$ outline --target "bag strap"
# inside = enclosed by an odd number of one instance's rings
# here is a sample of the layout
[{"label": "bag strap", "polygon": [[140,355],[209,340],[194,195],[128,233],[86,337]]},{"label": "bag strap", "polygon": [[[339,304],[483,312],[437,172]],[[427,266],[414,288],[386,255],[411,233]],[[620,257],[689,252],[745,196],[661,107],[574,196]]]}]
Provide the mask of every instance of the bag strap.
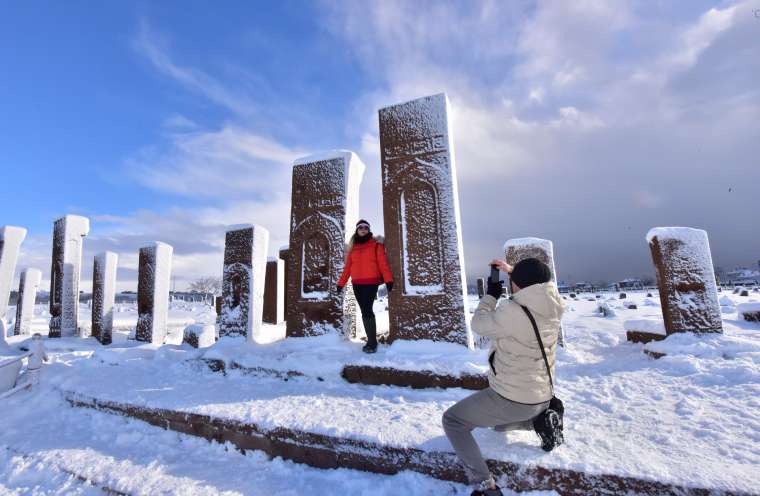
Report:
[{"label": "bag strap", "polygon": [[525,306],[521,305],[520,306],[523,310],[529,319],[535,332],[536,337],[541,351],[548,375],[553,396],[554,392],[552,376],[548,362],[547,356],[544,347],[543,342],[538,329],[537,325],[533,316],[529,309]]}]

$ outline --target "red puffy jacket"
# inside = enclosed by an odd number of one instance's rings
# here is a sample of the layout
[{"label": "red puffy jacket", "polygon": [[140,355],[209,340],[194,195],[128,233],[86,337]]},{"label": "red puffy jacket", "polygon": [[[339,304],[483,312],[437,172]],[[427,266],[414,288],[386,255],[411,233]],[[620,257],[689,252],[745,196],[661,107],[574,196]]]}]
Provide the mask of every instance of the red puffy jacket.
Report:
[{"label": "red puffy jacket", "polygon": [[337,284],[342,289],[348,281],[350,275],[353,284],[380,284],[394,281],[387,260],[384,245],[375,239],[371,239],[364,243],[355,243],[348,255],[346,261],[343,271]]}]

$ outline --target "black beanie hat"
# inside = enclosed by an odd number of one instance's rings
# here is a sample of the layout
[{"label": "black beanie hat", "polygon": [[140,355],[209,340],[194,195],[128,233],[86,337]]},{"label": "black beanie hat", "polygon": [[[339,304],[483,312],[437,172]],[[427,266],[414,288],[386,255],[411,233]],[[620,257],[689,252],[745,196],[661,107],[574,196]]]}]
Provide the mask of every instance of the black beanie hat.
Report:
[{"label": "black beanie hat", "polygon": [[551,280],[551,272],[549,268],[546,264],[535,258],[528,258],[520,261],[514,266],[510,276],[511,280],[521,289],[537,284],[545,283]]},{"label": "black beanie hat", "polygon": [[371,229],[369,222],[363,219],[360,219],[356,224],[356,228],[358,228],[360,224],[365,224]]}]

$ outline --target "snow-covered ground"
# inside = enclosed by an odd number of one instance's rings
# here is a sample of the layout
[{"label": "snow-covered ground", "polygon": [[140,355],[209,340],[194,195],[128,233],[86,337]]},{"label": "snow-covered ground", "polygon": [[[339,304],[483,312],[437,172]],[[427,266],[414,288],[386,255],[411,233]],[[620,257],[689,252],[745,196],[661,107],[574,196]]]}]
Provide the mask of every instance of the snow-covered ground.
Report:
[{"label": "snow-covered ground", "polygon": [[[92,339],[70,338],[46,341],[53,362],[44,368],[43,388],[1,400],[3,428],[0,432],[0,492],[51,494],[86,494],[101,485],[129,493],[238,494],[468,494],[467,488],[411,473],[385,476],[348,470],[319,470],[279,460],[268,461],[261,453],[239,454],[236,450],[112,415],[69,407],[60,391],[72,391],[116,401],[195,412],[253,422],[261,426],[282,426],[396,446],[451,451],[440,425],[441,413],[471,390],[428,390],[348,384],[339,377],[341,363],[371,363],[455,373],[484,370],[486,353],[449,345],[399,342],[371,357],[360,354],[360,345],[330,337],[291,339],[268,344],[220,343],[206,351],[176,344],[157,347],[126,340],[128,329],[136,320],[136,310],[128,305],[118,305],[114,344],[104,348]],[[738,320],[735,305],[760,300],[758,292],[745,297],[724,292],[720,295],[725,334],[699,337],[681,334],[646,347],[668,355],[656,361],[642,352],[642,345],[625,342],[625,320],[661,318],[658,298],[629,292],[626,301],[609,294],[601,295],[615,316],[601,317],[594,295],[583,294],[569,304],[563,323],[567,345],[558,355],[557,392],[566,405],[566,444],[551,453],[543,453],[533,432],[498,433],[481,429],[475,434],[488,457],[521,463],[647,478],[683,485],[754,492],[760,465],[760,421],[749,413],[760,409],[760,324]],[[193,359],[205,354],[209,357],[233,359],[247,366],[304,373],[285,381],[272,374],[248,375],[232,370],[226,375],[213,373]],[[170,329],[215,320],[211,307],[178,303],[170,310]],[[43,307],[37,308],[33,327],[44,330],[47,321]],[[376,305],[381,328],[388,325],[384,302]],[[70,473],[89,478],[96,486],[88,486]],[[624,307],[627,302],[637,303],[637,310]],[[22,338],[14,337],[10,344],[22,345]],[[83,305],[79,318],[90,318]]]}]

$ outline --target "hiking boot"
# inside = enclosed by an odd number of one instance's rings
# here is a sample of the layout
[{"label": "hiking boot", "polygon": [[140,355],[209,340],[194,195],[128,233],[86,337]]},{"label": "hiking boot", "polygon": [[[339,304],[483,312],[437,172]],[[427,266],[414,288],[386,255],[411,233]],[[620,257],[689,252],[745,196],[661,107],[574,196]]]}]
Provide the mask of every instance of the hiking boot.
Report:
[{"label": "hiking boot", "polygon": [[363,352],[369,354],[376,353],[377,349],[377,345],[365,344],[362,349]]}]

